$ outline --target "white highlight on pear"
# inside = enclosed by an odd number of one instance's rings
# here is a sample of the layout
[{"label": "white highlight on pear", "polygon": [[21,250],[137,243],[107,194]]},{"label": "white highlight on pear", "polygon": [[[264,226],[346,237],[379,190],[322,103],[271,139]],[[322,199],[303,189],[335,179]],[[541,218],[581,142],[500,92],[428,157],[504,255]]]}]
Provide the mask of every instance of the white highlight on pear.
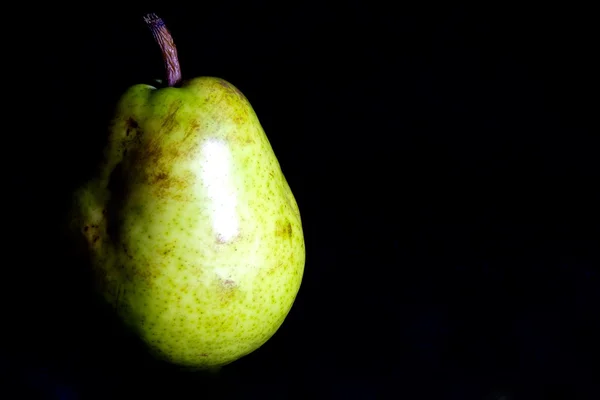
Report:
[{"label": "white highlight on pear", "polygon": [[233,164],[231,152],[224,141],[216,139],[209,139],[203,144],[200,170],[201,180],[205,183],[209,200],[213,209],[212,220],[213,229],[221,243],[229,241],[239,234],[239,223],[236,211],[237,199],[236,192],[231,169]]}]

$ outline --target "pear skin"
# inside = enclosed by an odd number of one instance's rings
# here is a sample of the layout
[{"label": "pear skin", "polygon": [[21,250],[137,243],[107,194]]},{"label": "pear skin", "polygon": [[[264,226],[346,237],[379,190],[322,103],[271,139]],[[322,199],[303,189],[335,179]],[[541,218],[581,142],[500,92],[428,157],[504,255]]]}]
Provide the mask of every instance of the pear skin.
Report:
[{"label": "pear skin", "polygon": [[142,340],[157,358],[183,367],[212,369],[228,364],[258,349],[277,331],[290,311],[301,285],[305,262],[305,246],[299,209],[265,133],[249,101],[234,85],[217,77],[200,77],[185,81],[177,87],[156,88],[145,84],[131,86],[121,98],[110,126],[103,159],[96,175],[75,193],[71,225],[85,240],[98,289],[126,325]]}]

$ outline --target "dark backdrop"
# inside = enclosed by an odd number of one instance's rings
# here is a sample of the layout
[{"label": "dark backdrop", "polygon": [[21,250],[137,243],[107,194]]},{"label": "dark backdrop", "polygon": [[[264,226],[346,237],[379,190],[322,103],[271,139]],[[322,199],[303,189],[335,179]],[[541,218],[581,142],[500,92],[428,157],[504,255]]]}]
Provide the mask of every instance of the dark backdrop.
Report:
[{"label": "dark backdrop", "polygon": [[[558,399],[600,399],[597,350],[600,327],[598,152],[597,91],[592,89],[592,57],[597,52],[592,37],[591,9],[557,6],[530,7],[380,6],[373,2],[208,2],[196,5],[167,1],[155,8],[124,9],[120,6],[37,6],[6,15],[5,100],[16,110],[5,116],[4,181],[8,241],[4,259],[1,378],[18,393],[5,398],[92,399],[143,398],[263,398]],[[87,176],[98,159],[112,105],[127,86],[163,76],[160,55],[141,17],[150,10],[159,13],[169,26],[178,47],[184,76],[213,75],[229,80],[248,96],[260,119],[299,204],[303,220],[307,253],[304,281],[294,307],[278,333],[259,350],[227,367],[217,377],[183,373],[152,362],[130,339],[120,336],[115,324],[90,295],[82,265],[74,260],[58,227],[70,191]]]}]

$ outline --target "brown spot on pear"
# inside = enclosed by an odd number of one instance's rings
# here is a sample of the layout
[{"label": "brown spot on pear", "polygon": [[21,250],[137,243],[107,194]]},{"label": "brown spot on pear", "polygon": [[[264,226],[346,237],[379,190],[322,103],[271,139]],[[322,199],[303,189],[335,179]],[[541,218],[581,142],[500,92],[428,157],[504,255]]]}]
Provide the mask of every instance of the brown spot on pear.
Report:
[{"label": "brown spot on pear", "polygon": [[218,285],[217,289],[219,298],[223,304],[227,304],[233,300],[238,290],[237,286],[233,280],[229,279],[224,279],[218,278]]},{"label": "brown spot on pear", "polygon": [[278,220],[276,224],[276,235],[279,237],[286,238],[286,239],[291,237],[292,235],[292,226],[289,220]]}]

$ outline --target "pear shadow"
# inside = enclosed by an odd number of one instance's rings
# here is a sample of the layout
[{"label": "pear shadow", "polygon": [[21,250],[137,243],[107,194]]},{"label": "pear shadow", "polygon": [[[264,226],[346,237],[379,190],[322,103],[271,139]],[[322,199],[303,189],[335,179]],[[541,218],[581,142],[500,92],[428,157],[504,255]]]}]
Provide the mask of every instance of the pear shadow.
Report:
[{"label": "pear shadow", "polygon": [[124,202],[127,192],[126,180],[124,174],[122,163],[118,163],[114,168],[110,175],[108,185],[108,190],[110,194],[110,199],[106,206],[106,227],[108,236],[116,242],[119,242],[120,236],[120,231],[118,227],[120,223],[120,211]]}]

